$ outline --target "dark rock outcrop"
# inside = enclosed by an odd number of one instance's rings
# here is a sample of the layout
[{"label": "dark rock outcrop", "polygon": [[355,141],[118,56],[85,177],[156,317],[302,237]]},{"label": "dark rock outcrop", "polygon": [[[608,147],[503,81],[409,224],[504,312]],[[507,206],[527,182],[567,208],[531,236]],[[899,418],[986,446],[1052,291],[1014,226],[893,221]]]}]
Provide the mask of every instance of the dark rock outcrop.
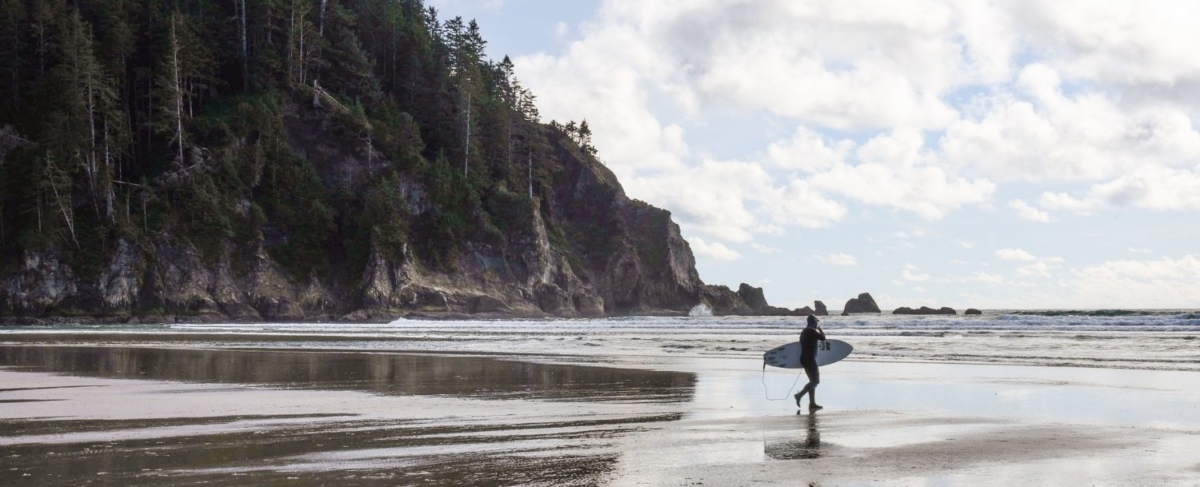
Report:
[{"label": "dark rock outcrop", "polygon": [[470,310],[471,314],[498,312],[506,311],[510,309],[504,302],[496,298],[489,296],[479,296],[472,301]]},{"label": "dark rock outcrop", "polygon": [[843,308],[843,315],[859,313],[881,313],[880,309],[869,293],[862,293],[856,298],[852,298],[846,302]]},{"label": "dark rock outcrop", "polygon": [[982,311],[974,308],[968,308],[964,313],[964,315],[982,315]]},{"label": "dark rock outcrop", "polygon": [[815,310],[813,314],[820,316],[828,316],[828,311],[826,305],[820,300],[816,300],[814,303]]},{"label": "dark rock outcrop", "polygon": [[742,283],[737,292],[732,291],[729,287],[721,285],[707,285],[701,292],[701,301],[711,309],[714,315],[787,316],[806,316],[814,312],[809,308],[790,309],[772,306],[767,303],[762,289]]},{"label": "dark rock outcrop", "polygon": [[769,306],[765,298],[764,293],[762,288],[751,286],[743,282],[739,287],[737,293],[743,300],[750,309],[757,310],[765,309]]},{"label": "dark rock outcrop", "polygon": [[916,309],[905,307],[896,308],[893,312],[894,315],[956,315],[957,313],[954,309],[947,307],[943,307],[939,309],[935,309],[924,306]]}]

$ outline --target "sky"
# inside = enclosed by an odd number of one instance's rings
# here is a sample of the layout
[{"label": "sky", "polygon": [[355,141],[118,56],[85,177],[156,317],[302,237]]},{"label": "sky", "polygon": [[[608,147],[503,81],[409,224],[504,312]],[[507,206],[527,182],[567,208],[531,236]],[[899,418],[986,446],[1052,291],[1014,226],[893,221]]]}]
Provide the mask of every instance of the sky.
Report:
[{"label": "sky", "polygon": [[511,56],[518,80],[536,94],[543,121],[588,120],[601,161],[615,172],[630,197],[670,210],[695,254],[701,278],[710,284],[762,286],[771,305],[800,308],[819,298],[835,310],[860,292],[870,292],[884,309],[921,306],[993,309],[1133,308],[1200,308],[1200,30],[1200,2],[1053,0],[803,0],[427,0],[443,17],[477,18],[494,61]]}]

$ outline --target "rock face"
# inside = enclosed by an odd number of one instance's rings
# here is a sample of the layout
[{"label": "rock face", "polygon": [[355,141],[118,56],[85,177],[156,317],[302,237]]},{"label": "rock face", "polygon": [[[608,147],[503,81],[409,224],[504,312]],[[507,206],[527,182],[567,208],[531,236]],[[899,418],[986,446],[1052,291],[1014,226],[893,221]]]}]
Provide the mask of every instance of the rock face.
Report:
[{"label": "rock face", "polygon": [[880,309],[869,293],[862,293],[856,298],[852,298],[847,301],[843,309],[843,315],[859,313],[881,313]]},{"label": "rock face", "polygon": [[969,308],[963,313],[966,315],[982,315],[982,311],[974,308]]},{"label": "rock face", "polygon": [[56,252],[26,252],[24,270],[0,280],[0,315],[61,320],[65,318],[97,318],[103,321],[124,321],[136,316],[142,321],[208,321],[222,319],[239,320],[327,320],[336,317],[336,298],[316,280],[300,283],[289,281],[260,248],[246,250],[249,257],[244,269],[235,272],[230,266],[232,249],[226,249],[226,257],[212,265],[204,263],[192,246],[165,238],[142,245],[122,240],[117,243],[117,250],[98,276],[89,278],[73,274],[69,266],[60,261]]},{"label": "rock face", "polygon": [[828,316],[828,311],[826,306],[821,300],[816,300],[814,303],[815,312],[813,314],[820,316]]},{"label": "rock face", "polygon": [[896,308],[893,312],[894,315],[956,315],[957,313],[954,309],[947,307],[943,307],[939,309],[935,309],[924,306],[916,309],[905,307]]}]

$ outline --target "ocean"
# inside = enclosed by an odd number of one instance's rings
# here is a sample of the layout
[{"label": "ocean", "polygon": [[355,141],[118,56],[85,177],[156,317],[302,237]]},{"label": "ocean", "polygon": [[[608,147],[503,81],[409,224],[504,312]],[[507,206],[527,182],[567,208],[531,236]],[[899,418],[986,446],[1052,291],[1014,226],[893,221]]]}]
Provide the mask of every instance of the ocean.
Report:
[{"label": "ocean", "polygon": [[[620,365],[626,359],[653,356],[753,358],[780,344],[795,340],[805,319],[793,317],[730,317],[638,317],[587,319],[456,321],[398,320],[388,323],[274,323],[250,324],[82,325],[15,327],[0,328],[0,343],[9,345],[46,344],[120,344],[125,346],[293,349],[512,355],[535,361],[571,361],[582,356]],[[992,311],[978,316],[927,316],[865,315],[823,317],[822,324],[828,336],[851,343],[856,348],[849,361],[932,362],[1200,371],[1200,310],[1113,311]]]}]

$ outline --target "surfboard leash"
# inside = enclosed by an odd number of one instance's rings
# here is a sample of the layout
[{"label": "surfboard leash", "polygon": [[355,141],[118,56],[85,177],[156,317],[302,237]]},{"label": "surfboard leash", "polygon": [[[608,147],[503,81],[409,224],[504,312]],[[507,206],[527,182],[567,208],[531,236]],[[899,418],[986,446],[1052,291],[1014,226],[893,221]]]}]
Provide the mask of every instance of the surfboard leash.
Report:
[{"label": "surfboard leash", "polygon": [[[765,381],[765,368],[767,365],[766,361],[764,360],[762,371],[762,381],[764,388],[764,397],[769,401],[783,401],[788,399],[786,396],[782,398],[777,399],[769,397],[769,388]],[[796,378],[788,390],[789,393],[794,390],[801,376],[802,368],[797,373]]]}]

